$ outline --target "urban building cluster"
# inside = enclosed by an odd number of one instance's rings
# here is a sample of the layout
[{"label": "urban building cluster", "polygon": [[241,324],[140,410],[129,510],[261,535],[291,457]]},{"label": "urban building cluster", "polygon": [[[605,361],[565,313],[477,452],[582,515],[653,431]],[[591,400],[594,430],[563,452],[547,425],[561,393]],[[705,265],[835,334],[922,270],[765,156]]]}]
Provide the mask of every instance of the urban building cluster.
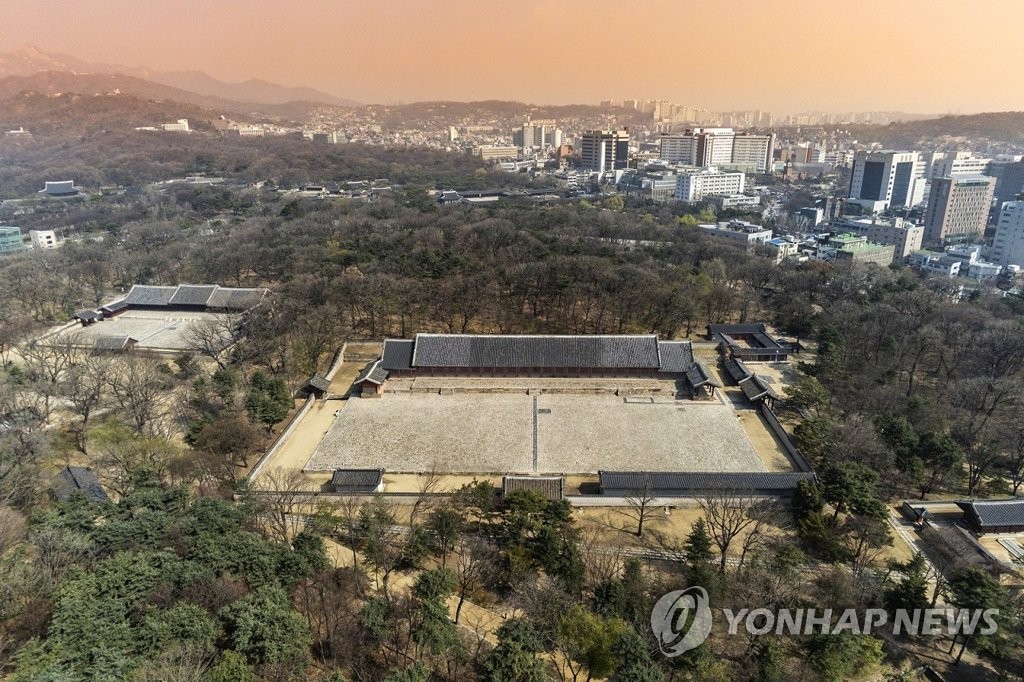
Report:
[{"label": "urban building cluster", "polygon": [[[547,180],[541,189],[498,187],[488,190],[449,189],[430,193],[438,203],[484,203],[520,195],[541,202],[575,198],[601,199],[611,194],[642,201],[675,202],[716,211],[720,221],[700,226],[705,233],[772,252],[777,260],[847,260],[911,266],[923,272],[990,282],[1015,274],[1024,263],[1024,166],[1021,149],[980,140],[936,140],[932,150],[882,148],[841,129],[814,126],[887,121],[884,111],[864,114],[803,114],[780,119],[760,110],[717,112],[656,100],[606,100],[601,111],[593,107],[568,108],[556,117],[533,106],[532,113],[445,103],[425,103],[410,114],[397,107],[318,107],[304,125],[237,122],[223,116],[212,125],[221,135],[244,137],[287,136],[309,140],[313,145],[360,144],[420,146],[475,155],[498,169]],[[393,188],[384,178],[371,186],[351,188],[337,181],[294,188],[262,187],[316,197],[372,198]],[[23,233],[10,226],[3,228],[1,252],[58,247],[61,233]],[[48,181],[38,200],[78,198],[80,190],[70,181]],[[793,206],[793,186],[778,190],[779,180],[808,187],[815,201]],[[137,129],[141,131],[193,132],[185,118]],[[5,211],[1,217],[8,225],[17,223],[17,211]],[[23,127],[6,133],[10,136],[31,135]],[[219,182],[223,179],[198,178],[184,182]]]}]

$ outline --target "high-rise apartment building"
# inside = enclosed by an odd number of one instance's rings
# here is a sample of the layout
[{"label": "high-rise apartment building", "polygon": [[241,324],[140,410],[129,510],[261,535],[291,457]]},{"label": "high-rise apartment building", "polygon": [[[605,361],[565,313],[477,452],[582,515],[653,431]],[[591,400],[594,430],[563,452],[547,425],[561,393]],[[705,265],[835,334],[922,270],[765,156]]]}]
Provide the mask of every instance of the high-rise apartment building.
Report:
[{"label": "high-rise apartment building", "polygon": [[961,240],[966,237],[974,235],[980,236],[984,233],[993,198],[995,179],[983,176],[969,177],[937,178],[932,180],[925,216],[924,244],[940,244],[948,240]]},{"label": "high-rise apartment building", "polygon": [[775,134],[736,133],[732,128],[692,128],[682,134],[662,136],[660,158],[668,162],[699,166],[743,167],[753,172],[769,172],[774,152]]},{"label": "high-rise apartment building", "polygon": [[735,134],[732,128],[705,128],[703,129],[695,129],[696,134],[695,165],[702,166],[713,166],[731,163]]},{"label": "high-rise apartment building", "polygon": [[996,231],[991,252],[991,261],[1005,267],[1011,265],[1024,266],[1024,201],[1009,201],[1003,204],[997,223]]},{"label": "high-rise apartment building", "polygon": [[875,152],[860,151],[855,155],[851,177],[848,202],[858,204],[872,212],[881,212],[890,208],[912,207],[920,202],[923,197],[924,185],[922,178],[924,170],[923,165],[917,152],[903,152],[887,150]]},{"label": "high-rise apartment building", "polygon": [[1024,161],[1018,161],[1004,165],[997,181],[995,192],[996,199],[999,204],[1017,200],[1019,195],[1024,193]]},{"label": "high-rise apartment building", "polygon": [[771,171],[774,156],[775,138],[774,133],[765,134],[743,133],[737,133],[734,138],[731,166],[736,167],[748,167],[754,172],[765,173]]},{"label": "high-rise apartment building", "polygon": [[662,136],[660,140],[661,147],[660,152],[660,158],[671,163],[678,163],[690,165],[694,165],[695,157],[696,140],[694,136],[689,134],[671,135]]},{"label": "high-rise apartment building", "polygon": [[629,143],[629,134],[627,130],[596,130],[584,132],[580,145],[581,156],[580,169],[601,172],[626,168],[628,163]]},{"label": "high-rise apartment building", "polygon": [[986,175],[992,159],[975,157],[971,152],[960,151],[958,152],[934,152],[926,153],[921,156],[924,167],[924,178],[929,179],[948,177],[960,177]]}]

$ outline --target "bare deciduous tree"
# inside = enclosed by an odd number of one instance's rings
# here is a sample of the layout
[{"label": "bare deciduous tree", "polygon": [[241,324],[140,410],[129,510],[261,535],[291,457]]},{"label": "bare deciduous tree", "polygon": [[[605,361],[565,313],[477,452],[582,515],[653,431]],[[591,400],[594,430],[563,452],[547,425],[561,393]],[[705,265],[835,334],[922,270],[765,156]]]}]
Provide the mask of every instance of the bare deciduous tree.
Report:
[{"label": "bare deciduous tree", "polygon": [[122,415],[137,433],[159,433],[161,429],[160,421],[163,416],[164,407],[169,398],[167,378],[161,374],[156,363],[149,359],[138,357],[129,357],[113,366],[109,376],[109,383],[113,397]]},{"label": "bare deciduous tree", "polygon": [[62,395],[81,421],[73,428],[77,447],[83,454],[87,451],[87,436],[90,419],[103,402],[109,384],[110,362],[108,358],[101,356],[90,356],[79,361],[68,370],[61,385]]},{"label": "bare deciduous tree", "polygon": [[415,525],[421,512],[429,510],[432,506],[431,496],[439,490],[442,475],[439,473],[437,464],[436,462],[431,465],[430,469],[417,477],[417,485],[419,494],[410,512],[410,524]]},{"label": "bare deciduous tree", "polygon": [[747,513],[752,520],[745,536],[741,539],[741,551],[739,561],[739,569],[742,569],[748,556],[763,546],[768,539],[772,528],[778,529],[791,524],[792,515],[783,510],[777,499],[764,499],[753,502]]},{"label": "bare deciduous tree", "polygon": [[236,315],[225,313],[217,313],[192,325],[185,334],[185,340],[189,347],[197,353],[214,361],[221,369],[225,369],[227,364],[224,360],[224,354],[234,344],[238,320]]},{"label": "bare deciduous tree", "polygon": [[652,490],[650,476],[645,476],[644,486],[633,494],[627,497],[628,509],[627,514],[637,522],[637,528],[636,533],[637,537],[643,537],[644,527],[645,523],[649,518],[650,514],[653,510],[653,505],[656,500]]},{"label": "bare deciduous tree", "polygon": [[754,501],[753,497],[740,491],[720,491],[709,495],[699,500],[711,536],[720,553],[720,570],[724,572],[727,560],[727,554],[734,541],[743,533],[758,523],[757,518],[749,513]]},{"label": "bare deciduous tree", "polygon": [[310,505],[309,496],[312,491],[300,471],[275,468],[260,474],[253,485],[252,490],[259,494],[260,507],[269,533],[278,540],[289,543],[305,524],[303,513]]},{"label": "bare deciduous tree", "polygon": [[454,623],[459,623],[463,606],[468,596],[478,587],[484,575],[486,547],[484,541],[476,539],[463,539],[455,546],[453,553],[455,558],[454,567],[454,572],[456,580],[456,592],[458,599],[455,612]]},{"label": "bare deciduous tree", "polygon": [[178,445],[163,437],[138,434],[118,422],[105,424],[94,437],[92,445],[93,464],[98,476],[107,487],[124,496],[131,487],[133,473],[141,468],[147,468],[162,478],[166,476],[173,462],[181,457],[182,451]]}]

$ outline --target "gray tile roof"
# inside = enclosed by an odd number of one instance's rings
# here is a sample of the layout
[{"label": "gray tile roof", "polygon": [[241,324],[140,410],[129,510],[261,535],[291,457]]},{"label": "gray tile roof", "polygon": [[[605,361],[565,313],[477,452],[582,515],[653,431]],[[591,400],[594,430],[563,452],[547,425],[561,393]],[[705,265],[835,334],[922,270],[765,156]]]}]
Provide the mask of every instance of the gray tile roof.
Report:
[{"label": "gray tile roof", "polygon": [[732,380],[738,384],[753,375],[742,360],[731,358],[726,358],[723,363],[725,369]]},{"label": "gray tile roof", "polygon": [[331,484],[337,492],[340,489],[373,489],[380,485],[384,471],[383,469],[336,469],[332,475]]},{"label": "gray tile roof", "polygon": [[177,289],[176,287],[164,286],[134,285],[125,299],[129,305],[140,306],[167,306],[174,295]]},{"label": "gray tile roof", "polygon": [[753,334],[758,332],[765,333],[766,329],[764,323],[744,323],[740,324],[711,324],[707,326],[709,336],[718,334],[735,335],[744,335]]},{"label": "gray tile roof", "polygon": [[743,336],[751,338],[756,347],[779,351],[786,351],[782,346],[768,335],[764,323],[751,323],[749,324],[713,324],[707,326],[708,333],[712,340],[731,346],[736,346],[746,351],[750,350],[743,344],[737,343],[733,336]]},{"label": "gray tile roof", "polygon": [[101,502],[109,499],[92,470],[87,467],[67,466],[59,474],[53,485],[54,496],[61,501],[67,501],[75,492],[80,492],[93,501]]},{"label": "gray tile roof", "polygon": [[105,312],[116,312],[125,309],[130,305],[126,299],[122,299],[106,304],[100,308]]},{"label": "gray tile roof", "polygon": [[761,347],[768,348],[780,348],[781,346],[773,339],[764,332],[756,332],[751,335],[757,344],[758,343]]},{"label": "gray tile roof", "polygon": [[94,349],[105,351],[118,351],[125,350],[131,341],[138,342],[130,336],[98,336],[94,342]]},{"label": "gray tile roof", "polygon": [[358,384],[367,381],[374,384],[380,385],[384,383],[388,377],[388,371],[381,366],[382,360],[379,359],[366,367],[355,380],[354,383]]},{"label": "gray tile roof", "polygon": [[570,336],[417,334],[412,363],[414,367],[441,367],[524,368],[535,367],[558,368],[660,368],[657,337],[653,335],[639,336]]},{"label": "gray tile roof", "polygon": [[234,310],[246,310],[260,303],[268,295],[269,290],[265,288],[233,288],[217,287],[210,297],[207,303],[207,307]]},{"label": "gray tile roof", "polygon": [[414,341],[405,339],[385,339],[381,362],[381,367],[386,370],[390,371],[399,370],[408,370],[412,368],[412,361],[414,346]]},{"label": "gray tile roof", "polygon": [[522,476],[504,476],[502,480],[502,491],[504,495],[519,490],[536,491],[541,493],[546,499],[555,501],[563,499],[564,493],[564,477]]},{"label": "gray tile roof", "polygon": [[688,341],[658,341],[658,347],[660,358],[660,371],[667,373],[682,373],[687,371],[691,367],[694,362],[691,343]]},{"label": "gray tile roof", "polygon": [[328,391],[331,382],[317,373],[305,382],[305,386],[313,388],[320,391]]},{"label": "gray tile roof", "polygon": [[774,399],[780,399],[779,394],[775,391],[773,387],[766,383],[760,376],[754,374],[741,382],[740,386],[747,398],[752,401],[767,397]]},{"label": "gray tile roof", "polygon": [[686,372],[686,377],[690,384],[695,388],[706,385],[709,385],[718,388],[722,387],[720,383],[704,364],[696,360]]},{"label": "gray tile roof", "polygon": [[814,479],[814,473],[776,472],[723,473],[709,472],[655,472],[599,471],[599,480],[602,491],[606,490],[643,492],[645,488],[650,491],[713,491],[717,490],[783,492],[793,490],[801,480]]},{"label": "gray tile roof", "polygon": [[956,504],[969,516],[973,516],[977,525],[982,527],[989,526],[1013,526],[1017,525],[1024,526],[1024,499],[1007,500],[961,501]]},{"label": "gray tile roof", "polygon": [[214,285],[180,285],[170,300],[168,305],[206,306],[208,301],[213,293],[219,288]]},{"label": "gray tile roof", "polygon": [[93,310],[82,310],[75,313],[74,317],[77,319],[87,321],[93,321],[102,318],[102,314],[97,311]]}]

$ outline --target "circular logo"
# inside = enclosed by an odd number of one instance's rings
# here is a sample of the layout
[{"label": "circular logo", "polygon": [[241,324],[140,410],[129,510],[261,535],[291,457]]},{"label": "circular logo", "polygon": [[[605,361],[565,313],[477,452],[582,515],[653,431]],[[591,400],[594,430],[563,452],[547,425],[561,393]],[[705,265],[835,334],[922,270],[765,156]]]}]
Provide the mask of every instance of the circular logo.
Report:
[{"label": "circular logo", "polygon": [[695,648],[705,641],[709,635],[712,627],[712,614],[708,604],[709,600],[706,590],[698,585],[684,590],[672,591],[662,596],[654,606],[651,615],[651,626],[663,654],[668,657],[673,657]]}]

